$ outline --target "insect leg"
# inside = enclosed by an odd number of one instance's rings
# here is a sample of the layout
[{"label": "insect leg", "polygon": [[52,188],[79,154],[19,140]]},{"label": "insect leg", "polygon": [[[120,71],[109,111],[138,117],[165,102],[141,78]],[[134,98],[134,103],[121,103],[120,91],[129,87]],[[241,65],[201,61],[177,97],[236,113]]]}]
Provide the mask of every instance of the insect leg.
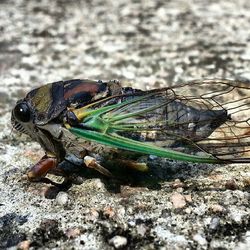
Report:
[{"label": "insect leg", "polygon": [[95,158],[94,158],[90,156],[85,156],[84,159],[83,158],[85,164],[88,168],[92,168],[104,175],[110,177],[112,177],[113,176],[110,171],[109,171],[98,163]]},{"label": "insect leg", "polygon": [[58,162],[57,158],[45,155],[33,166],[31,168],[28,172],[27,174],[30,181],[40,181],[42,177],[44,177],[51,169],[56,168],[57,164],[58,166]]},{"label": "insect leg", "polygon": [[115,164],[126,167],[132,169],[142,172],[144,172],[148,171],[148,167],[146,163],[138,162],[134,160],[115,159],[111,161]]}]

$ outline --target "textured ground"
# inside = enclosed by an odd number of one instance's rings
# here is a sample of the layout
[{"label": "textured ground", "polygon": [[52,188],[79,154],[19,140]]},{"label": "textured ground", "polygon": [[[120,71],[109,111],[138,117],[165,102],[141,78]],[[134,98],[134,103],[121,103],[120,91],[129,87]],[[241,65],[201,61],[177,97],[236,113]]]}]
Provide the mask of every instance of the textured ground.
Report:
[{"label": "textured ground", "polygon": [[121,183],[98,177],[85,180],[82,185],[74,185],[68,190],[63,191],[44,183],[29,183],[25,177],[25,173],[31,164],[40,158],[43,153],[39,146],[25,137],[11,132],[10,111],[17,99],[22,97],[29,90],[44,83],[65,79],[78,78],[101,79],[117,79],[131,83],[138,88],[159,87],[190,79],[219,77],[250,78],[250,47],[249,42],[250,4],[248,0],[220,1],[171,1],[134,1],[130,0],[108,1],[50,1],[0,0],[0,7],[0,195],[0,248],[25,249],[29,247],[35,249],[44,247],[58,249],[111,249],[115,248],[134,249],[250,249],[250,165],[219,166],[198,165],[165,161],[161,162],[163,171],[151,183],[140,181],[132,185]]}]

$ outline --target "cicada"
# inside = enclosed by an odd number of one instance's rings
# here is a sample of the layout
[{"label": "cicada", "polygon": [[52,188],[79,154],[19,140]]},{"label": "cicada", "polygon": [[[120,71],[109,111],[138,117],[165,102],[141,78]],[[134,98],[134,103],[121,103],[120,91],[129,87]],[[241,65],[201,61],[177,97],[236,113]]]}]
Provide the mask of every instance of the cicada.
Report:
[{"label": "cicada", "polygon": [[137,157],[144,155],[152,155],[176,160],[200,163],[222,164],[227,163],[250,163],[250,82],[234,80],[199,80],[159,89],[144,91],[130,87],[124,87],[117,81],[75,80],[54,82],[35,89],[28,93],[24,99],[18,101],[12,112],[11,122],[15,129],[28,135],[42,146],[45,152],[45,156],[28,171],[29,180],[39,180],[48,173],[60,172],[58,165],[71,155],[82,161],[83,166],[92,168],[106,175],[111,175],[105,165],[106,161],[113,162],[117,168],[122,164],[141,171],[147,170],[147,164],[138,162]]}]

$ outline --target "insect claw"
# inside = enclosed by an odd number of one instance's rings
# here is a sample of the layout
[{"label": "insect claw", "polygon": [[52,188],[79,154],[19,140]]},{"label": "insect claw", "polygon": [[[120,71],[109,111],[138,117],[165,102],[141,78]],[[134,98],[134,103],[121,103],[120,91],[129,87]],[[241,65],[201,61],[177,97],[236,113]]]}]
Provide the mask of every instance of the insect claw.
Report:
[{"label": "insect claw", "polygon": [[108,170],[99,164],[96,160],[96,159],[90,156],[85,156],[84,158],[84,162],[86,166],[86,167],[95,169],[97,171],[104,175],[109,177],[113,177],[112,173]]}]

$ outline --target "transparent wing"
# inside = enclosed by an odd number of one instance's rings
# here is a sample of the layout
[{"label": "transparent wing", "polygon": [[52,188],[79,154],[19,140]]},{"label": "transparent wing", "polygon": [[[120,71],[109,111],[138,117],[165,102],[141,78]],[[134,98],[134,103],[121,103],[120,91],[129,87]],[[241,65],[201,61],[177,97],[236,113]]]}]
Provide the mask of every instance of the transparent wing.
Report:
[{"label": "transparent wing", "polygon": [[[213,131],[211,135],[196,143],[203,150],[212,154],[221,159],[230,159],[234,161],[250,162],[250,82],[235,81],[227,80],[206,80],[202,81],[196,81],[185,84],[181,87],[173,88],[178,98],[189,101],[189,105],[195,106],[198,104],[211,110],[225,110],[230,118],[225,121]],[[222,119],[219,116],[218,119]]]},{"label": "transparent wing", "polygon": [[225,80],[205,80],[201,81],[195,81],[172,87],[144,92],[140,92],[136,94],[111,97],[92,104],[87,108],[77,111],[78,117],[81,117],[80,126],[71,129],[72,132],[91,140],[91,135],[95,137],[95,141],[111,146],[166,157],[190,161],[209,162],[212,160],[220,162],[226,161],[237,162],[250,162],[250,83],[244,82]]}]

